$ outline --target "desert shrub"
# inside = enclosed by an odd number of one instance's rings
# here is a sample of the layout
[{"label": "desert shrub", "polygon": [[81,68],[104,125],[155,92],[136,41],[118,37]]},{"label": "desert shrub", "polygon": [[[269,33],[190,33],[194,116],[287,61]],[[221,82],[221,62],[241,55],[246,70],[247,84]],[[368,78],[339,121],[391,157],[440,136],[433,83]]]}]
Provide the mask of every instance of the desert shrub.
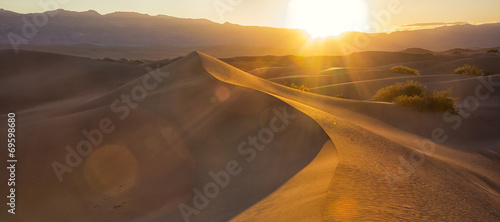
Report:
[{"label": "desert shrub", "polygon": [[402,95],[402,91],[401,86],[403,84],[396,83],[395,85],[391,85],[378,90],[374,97],[375,99],[379,99],[385,101],[392,101],[397,97],[401,95]]},{"label": "desert shrub", "polygon": [[376,99],[380,99],[384,101],[394,102],[399,105],[416,109],[422,111],[444,112],[450,110],[454,113],[456,113],[455,105],[458,99],[451,97],[452,92],[451,88],[446,91],[435,91],[431,94],[428,93],[426,87],[417,82],[409,80],[404,83],[402,82],[398,82],[394,84],[383,88],[378,91],[374,97]]},{"label": "desert shrub", "polygon": [[427,102],[425,98],[425,97],[420,96],[416,95],[412,96],[403,95],[398,97],[397,96],[394,100],[394,103],[407,107],[408,107],[416,109],[420,111],[424,111],[425,110],[427,106]]},{"label": "desert shrub", "polygon": [[351,98],[342,94],[339,94],[335,96],[335,98],[346,99],[351,99]]},{"label": "desert shrub", "polygon": [[487,50],[487,53],[498,53],[498,49],[489,49],[491,50]]},{"label": "desert shrub", "polygon": [[305,87],[304,85],[298,86],[293,83],[292,83],[290,87],[296,89],[306,92],[309,92],[309,88]]},{"label": "desert shrub", "polygon": [[404,83],[402,82],[398,82],[393,85],[388,86],[383,88],[378,91],[374,97],[375,99],[379,99],[385,101],[392,102],[396,98],[403,95],[410,96],[420,96],[425,92],[426,88],[419,83],[411,80],[409,80]]},{"label": "desert shrub", "polygon": [[[310,91],[309,88],[305,87],[305,85],[298,86],[293,83],[290,83],[292,84],[288,87],[299,90],[306,92],[309,92]],[[288,86],[288,82],[285,82],[281,85]]]},{"label": "desert shrub", "polygon": [[456,50],[451,53],[453,54],[461,54],[461,51]]},{"label": "desert shrub", "polygon": [[454,70],[454,73],[459,74],[471,75],[475,75],[484,76],[485,75],[483,71],[484,70],[479,69],[478,67],[467,64],[463,65],[465,66],[461,66]]},{"label": "desert shrub", "polygon": [[455,105],[458,99],[458,98],[451,97],[452,92],[452,88],[447,89],[449,90],[443,91],[433,91],[433,94],[426,97],[427,99],[427,107],[428,107],[430,111],[437,112],[444,112],[450,110],[454,113],[458,113],[457,112],[455,108]]},{"label": "desert shrub", "polygon": [[401,65],[399,66],[395,66],[391,68],[391,70],[392,72],[401,73],[407,74],[420,75],[418,70],[414,69],[404,66],[401,66]]}]

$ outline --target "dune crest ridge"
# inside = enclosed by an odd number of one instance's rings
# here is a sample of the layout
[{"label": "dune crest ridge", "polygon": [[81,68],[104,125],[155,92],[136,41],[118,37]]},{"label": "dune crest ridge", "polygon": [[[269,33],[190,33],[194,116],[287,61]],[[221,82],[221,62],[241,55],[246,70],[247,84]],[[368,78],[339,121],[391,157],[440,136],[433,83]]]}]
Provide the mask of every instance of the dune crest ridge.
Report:
[{"label": "dune crest ridge", "polygon": [[[388,220],[395,217],[408,220],[449,220],[476,219],[481,218],[487,221],[498,219],[499,208],[493,207],[499,203],[500,178],[497,173],[500,168],[497,162],[491,159],[458,150],[454,148],[434,143],[430,145],[434,148],[431,153],[422,148],[427,136],[437,127],[446,126],[441,114],[423,113],[388,104],[369,101],[352,101],[326,97],[310,93],[306,93],[263,80],[221,63],[217,59],[198,52],[205,70],[220,80],[265,92],[283,100],[308,115],[321,125],[335,144],[338,154],[338,165],[335,170],[334,176],[321,209],[323,220],[357,220],[361,219]],[[258,213],[264,211],[273,212],[273,205],[278,215],[283,216],[280,212],[287,212],[300,218],[308,213],[302,214],[283,206],[278,198],[280,190],[273,195],[234,218],[235,221],[259,218],[264,219],[274,214],[270,213]],[[450,215],[443,215],[439,212],[449,212],[451,209],[441,207],[451,206],[465,198],[467,204],[460,207]],[[463,131],[454,132],[449,130],[450,145],[463,139]],[[410,124],[418,128],[408,128],[401,121],[413,119],[415,115],[428,120]],[[471,79],[461,94],[468,95],[481,81],[472,82]],[[494,75],[492,80],[498,82],[500,76]],[[487,102],[497,106],[494,99]],[[399,199],[398,196],[407,196],[412,198]],[[478,127],[468,124],[464,127]],[[497,97],[499,93],[495,92],[492,96]],[[480,135],[470,135],[474,138]],[[474,210],[479,205],[481,209]],[[480,148],[475,152],[482,152]]]},{"label": "dune crest ridge", "polygon": [[[65,221],[77,219],[87,221],[115,220],[120,221],[202,221],[285,221],[302,220],[325,221],[388,221],[393,220],[416,221],[462,221],[466,220],[495,221],[500,217],[500,164],[495,155],[482,155],[487,152],[498,155],[496,134],[479,130],[486,125],[494,133],[497,121],[499,90],[492,92],[490,99],[483,102],[470,119],[463,119],[463,127],[450,131],[450,126],[439,113],[422,113],[392,104],[367,100],[348,100],[296,90],[250,74],[203,53],[196,51],[166,66],[147,68],[82,58],[21,51],[20,56],[11,58],[12,64],[17,64],[3,80],[11,85],[21,85],[18,75],[40,80],[36,88],[7,88],[18,94],[50,91],[50,96],[30,98],[30,106],[10,106],[19,108],[19,138],[30,136],[30,140],[20,140],[18,145],[25,148],[18,155],[24,174],[37,176],[19,177],[19,200],[24,210],[32,212],[15,217],[20,221],[40,220],[37,215],[46,214],[45,221]],[[468,77],[453,82],[462,87],[461,95],[471,95],[481,81]],[[368,95],[379,80],[348,82],[356,87],[360,95]],[[441,144],[426,142],[435,128],[444,129],[449,139]],[[53,86],[60,84],[76,66],[73,84],[56,88],[64,92],[74,92],[59,98]],[[449,76],[426,76],[429,86],[437,88],[446,86]],[[65,172],[60,183],[52,168],[54,161],[71,167],[71,172]],[[97,137],[103,119],[113,131]],[[34,71],[24,62],[44,58]],[[68,155],[79,155],[78,164],[68,164]],[[83,141],[93,146],[90,152],[81,152]],[[73,85],[82,89],[81,94],[71,91]],[[52,67],[59,67],[57,75],[50,75]],[[492,81],[500,82],[499,75],[492,75]],[[396,81],[391,76],[379,81]],[[65,212],[51,212],[64,206]],[[132,70],[126,75],[119,74],[124,70]],[[60,65],[61,56],[68,65]]]}]

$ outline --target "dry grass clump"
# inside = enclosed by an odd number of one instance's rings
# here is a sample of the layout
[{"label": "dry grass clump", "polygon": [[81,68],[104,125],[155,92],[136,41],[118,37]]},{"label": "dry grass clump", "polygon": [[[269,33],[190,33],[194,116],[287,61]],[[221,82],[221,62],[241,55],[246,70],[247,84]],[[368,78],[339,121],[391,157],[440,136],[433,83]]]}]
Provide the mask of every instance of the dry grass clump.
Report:
[{"label": "dry grass clump", "polygon": [[483,76],[485,75],[482,69],[479,69],[478,67],[467,64],[461,66],[454,70],[454,73],[457,74],[474,75]]},{"label": "dry grass clump", "polygon": [[399,66],[395,66],[391,68],[391,70],[392,72],[408,74],[418,75],[419,76],[420,74],[418,70],[410,68],[406,66],[401,66],[401,65]]},{"label": "dry grass clump", "polygon": [[[292,84],[288,87],[299,90],[306,92],[309,92],[310,91],[309,88],[302,84],[301,86],[295,85],[294,83],[290,83]],[[286,82],[283,83],[284,86],[288,86],[288,83]]]},{"label": "dry grass clump", "polygon": [[410,80],[404,82],[398,82],[394,84],[383,88],[378,91],[374,97],[375,99],[379,99],[384,101],[393,102],[399,105],[416,109],[420,111],[445,112],[450,110],[454,113],[456,113],[455,105],[458,99],[458,98],[451,97],[452,92],[451,88],[445,91],[434,91],[432,94],[428,93],[427,88],[420,83]]}]

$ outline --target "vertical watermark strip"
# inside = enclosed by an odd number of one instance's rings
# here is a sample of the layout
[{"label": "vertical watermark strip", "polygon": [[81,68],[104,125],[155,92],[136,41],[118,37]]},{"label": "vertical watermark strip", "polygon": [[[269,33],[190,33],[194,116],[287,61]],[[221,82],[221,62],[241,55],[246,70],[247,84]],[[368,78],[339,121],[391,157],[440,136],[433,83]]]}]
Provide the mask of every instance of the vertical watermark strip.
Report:
[{"label": "vertical watermark strip", "polygon": [[16,125],[16,117],[15,113],[10,113],[6,116],[8,117],[7,122],[8,127],[7,130],[7,149],[8,153],[7,164],[7,173],[9,176],[7,182],[8,188],[7,205],[9,206],[8,213],[15,214],[16,206],[16,166],[17,162],[16,155],[16,143],[15,139]]}]

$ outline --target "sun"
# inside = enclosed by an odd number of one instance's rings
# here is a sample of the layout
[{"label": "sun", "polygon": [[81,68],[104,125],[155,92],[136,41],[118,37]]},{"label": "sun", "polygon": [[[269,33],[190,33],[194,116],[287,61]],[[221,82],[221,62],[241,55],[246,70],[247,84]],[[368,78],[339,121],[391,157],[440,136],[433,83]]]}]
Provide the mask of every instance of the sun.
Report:
[{"label": "sun", "polygon": [[304,30],[311,35],[312,38],[322,38],[334,36],[338,36],[344,32],[353,31],[364,31],[368,21],[368,7],[365,0],[291,0],[288,7],[287,28],[295,28]]}]

